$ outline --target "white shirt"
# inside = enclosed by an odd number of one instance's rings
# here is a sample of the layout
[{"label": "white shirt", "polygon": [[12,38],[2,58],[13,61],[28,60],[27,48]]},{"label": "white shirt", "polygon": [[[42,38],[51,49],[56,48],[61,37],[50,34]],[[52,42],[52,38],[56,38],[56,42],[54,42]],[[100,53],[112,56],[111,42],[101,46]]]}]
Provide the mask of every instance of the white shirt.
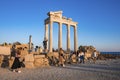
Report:
[{"label": "white shirt", "polygon": [[94,53],[94,57],[97,57],[97,55],[95,51]]},{"label": "white shirt", "polygon": [[84,56],[84,53],[82,51],[81,54],[80,52],[78,56],[81,57],[79,56]]}]

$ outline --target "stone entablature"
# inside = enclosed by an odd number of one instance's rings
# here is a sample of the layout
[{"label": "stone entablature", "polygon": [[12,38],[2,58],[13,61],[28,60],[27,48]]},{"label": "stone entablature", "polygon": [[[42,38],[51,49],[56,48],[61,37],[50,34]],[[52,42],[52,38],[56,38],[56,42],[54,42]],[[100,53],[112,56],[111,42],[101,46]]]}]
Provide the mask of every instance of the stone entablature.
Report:
[{"label": "stone entablature", "polygon": [[67,25],[68,24],[74,27],[75,26],[77,26],[75,25],[79,23],[72,21],[72,18],[68,18],[64,16],[62,16],[62,11],[57,11],[59,12],[49,12],[48,15],[49,17],[45,20],[45,24],[49,24],[50,22],[51,21],[59,23],[61,22],[62,24],[66,24]]}]

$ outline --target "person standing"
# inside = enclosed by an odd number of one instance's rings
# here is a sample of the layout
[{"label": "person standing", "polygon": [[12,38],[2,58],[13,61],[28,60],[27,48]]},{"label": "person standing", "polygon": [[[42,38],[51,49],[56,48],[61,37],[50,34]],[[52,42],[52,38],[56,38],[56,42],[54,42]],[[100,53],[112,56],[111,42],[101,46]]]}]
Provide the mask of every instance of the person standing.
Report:
[{"label": "person standing", "polygon": [[15,53],[15,58],[11,68],[13,71],[14,72],[16,72],[21,73],[20,68],[21,68],[21,64],[20,59],[21,54],[19,50],[16,50]]},{"label": "person standing", "polygon": [[84,52],[80,51],[79,56],[78,54],[79,60],[79,62],[82,63],[83,62],[84,64]]},{"label": "person standing", "polygon": [[97,55],[96,50],[94,50],[93,57],[93,62],[96,63]]},{"label": "person standing", "polygon": [[45,50],[47,49],[47,41],[49,41],[45,39],[43,42],[44,51]]}]

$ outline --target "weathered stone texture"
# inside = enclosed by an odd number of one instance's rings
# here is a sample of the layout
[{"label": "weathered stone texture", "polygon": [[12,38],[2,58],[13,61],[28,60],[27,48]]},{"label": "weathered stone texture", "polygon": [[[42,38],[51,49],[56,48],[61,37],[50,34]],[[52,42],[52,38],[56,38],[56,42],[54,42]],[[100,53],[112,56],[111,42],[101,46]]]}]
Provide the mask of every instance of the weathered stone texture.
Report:
[{"label": "weathered stone texture", "polygon": [[10,52],[10,47],[8,47],[0,46],[0,54],[5,55],[10,55],[11,51]]},{"label": "weathered stone texture", "polygon": [[9,68],[11,68],[14,61],[15,57],[12,57],[9,61]]},{"label": "weathered stone texture", "polygon": [[26,68],[34,68],[34,66],[33,62],[26,61],[25,63],[24,61],[25,67]]},{"label": "weathered stone texture", "polygon": [[48,59],[44,57],[46,56],[44,55],[34,55],[34,63],[35,67],[37,67],[48,66],[49,64]]},{"label": "weathered stone texture", "polygon": [[0,56],[0,67],[1,65],[3,60],[3,56],[1,54]]},{"label": "weathered stone texture", "polygon": [[29,54],[25,56],[25,62],[34,62],[34,59],[33,54]]}]

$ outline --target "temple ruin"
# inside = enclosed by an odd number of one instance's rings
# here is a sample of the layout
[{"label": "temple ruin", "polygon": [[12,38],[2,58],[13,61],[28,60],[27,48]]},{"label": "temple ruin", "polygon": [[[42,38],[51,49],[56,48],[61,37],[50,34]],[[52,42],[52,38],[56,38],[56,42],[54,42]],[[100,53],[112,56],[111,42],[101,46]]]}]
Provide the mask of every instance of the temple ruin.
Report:
[{"label": "temple ruin", "polygon": [[[0,51],[0,65],[2,68],[2,65],[7,63],[9,64],[5,66],[7,67],[7,66],[11,67],[14,61],[15,57],[15,55],[13,56],[10,55],[13,53],[15,53],[18,49],[21,54],[21,58],[23,59],[23,63],[24,63],[26,68],[31,68],[44,66],[48,66],[52,64],[53,65],[58,65],[59,59],[59,53],[57,52],[53,52],[53,54],[48,54],[52,52],[53,46],[53,23],[55,22],[59,24],[58,39],[58,49],[59,51],[61,47],[62,49],[62,24],[65,24],[67,27],[67,51],[70,51],[70,27],[72,26],[74,29],[74,50],[76,53],[78,48],[77,41],[77,22],[72,21],[72,19],[71,18],[67,18],[62,16],[62,11],[57,11],[55,12],[48,12],[48,17],[49,18],[45,19],[45,33],[44,42],[43,40],[44,45],[43,45],[46,50],[42,51],[42,48],[38,46],[35,50],[33,50],[34,48],[33,47],[32,38],[31,34],[29,37],[29,41],[28,44],[22,44],[18,42],[14,43],[10,45],[1,46],[0,49],[1,53]],[[66,55],[64,55],[66,62],[70,60],[69,59],[70,54],[67,54],[63,53]],[[50,28],[49,32],[49,36],[48,35],[48,27],[50,27],[49,30]],[[47,51],[48,50],[47,54],[44,53],[44,51]],[[6,59],[5,56],[7,56],[7,60],[4,59]],[[47,47],[47,43],[49,43],[48,45]],[[5,47],[8,46],[8,48]],[[7,51],[7,52],[4,51],[8,50]],[[48,40],[48,36],[49,38]],[[75,62],[74,60],[73,62]]]},{"label": "temple ruin", "polygon": [[[52,52],[53,44],[53,23],[55,22],[59,24],[58,39],[58,51],[61,47],[62,49],[62,24],[65,24],[67,27],[67,51],[70,51],[70,27],[72,26],[74,29],[74,51],[76,52],[78,48],[78,47],[77,43],[78,45],[77,40],[77,22],[72,21],[72,18],[67,18],[62,16],[62,11],[58,11],[54,12],[50,11],[49,13],[48,11],[48,15],[47,13],[48,17],[49,18],[45,19],[45,35],[44,39],[47,40],[48,40],[49,43],[47,48],[49,52]],[[50,27],[49,34],[49,40],[48,37],[48,25]]]}]

